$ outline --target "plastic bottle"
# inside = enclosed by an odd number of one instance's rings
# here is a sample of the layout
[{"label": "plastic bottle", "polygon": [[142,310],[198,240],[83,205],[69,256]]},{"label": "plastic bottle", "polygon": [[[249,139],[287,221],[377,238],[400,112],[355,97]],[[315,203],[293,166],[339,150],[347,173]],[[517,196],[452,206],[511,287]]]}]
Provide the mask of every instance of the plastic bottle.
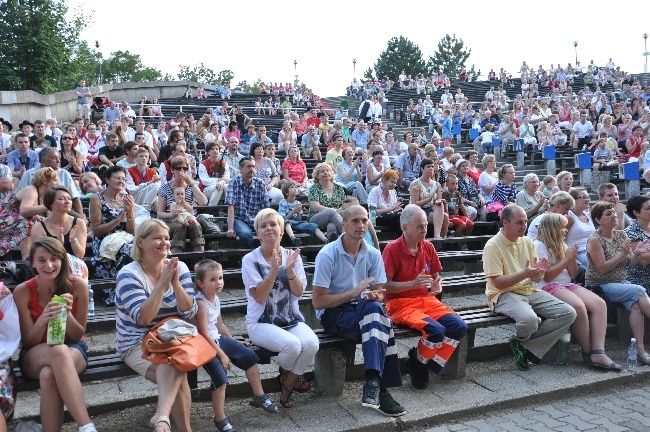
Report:
[{"label": "plastic bottle", "polygon": [[371,222],[373,226],[376,226],[376,211],[374,207],[370,207],[369,217]]},{"label": "plastic bottle", "polygon": [[94,293],[94,292],[90,284],[88,285],[89,297],[88,312],[87,316],[91,317],[95,315]]},{"label": "plastic bottle", "polygon": [[49,320],[47,330],[47,345],[59,345],[64,343],[65,335],[66,331],[67,313],[66,307],[67,303],[61,296],[53,296],[51,301],[59,303],[61,305],[61,309],[58,315]]},{"label": "plastic bottle", "polygon": [[571,334],[570,330],[567,330],[558,341],[558,350],[556,360],[556,364],[564,366],[568,364],[570,344],[571,338]]},{"label": "plastic bottle", "polygon": [[637,347],[636,340],[635,338],[631,338],[631,342],[629,346],[628,351],[627,364],[628,370],[632,370],[630,371],[636,370],[637,366]]}]

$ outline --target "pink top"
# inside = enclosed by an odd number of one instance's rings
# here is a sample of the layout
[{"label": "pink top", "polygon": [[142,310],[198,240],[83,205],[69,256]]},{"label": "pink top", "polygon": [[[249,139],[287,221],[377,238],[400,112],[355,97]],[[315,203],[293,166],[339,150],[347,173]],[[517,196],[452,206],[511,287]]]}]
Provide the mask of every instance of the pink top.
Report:
[{"label": "pink top", "polygon": [[241,140],[241,133],[238,129],[233,132],[232,133],[229,129],[224,133],[224,137],[227,141],[231,136],[235,136],[238,140]]}]

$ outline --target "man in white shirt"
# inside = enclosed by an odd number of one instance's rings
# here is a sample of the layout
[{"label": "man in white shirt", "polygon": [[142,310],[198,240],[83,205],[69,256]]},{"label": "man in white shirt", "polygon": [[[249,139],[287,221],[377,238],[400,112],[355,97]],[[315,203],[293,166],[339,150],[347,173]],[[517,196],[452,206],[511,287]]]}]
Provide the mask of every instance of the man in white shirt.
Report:
[{"label": "man in white shirt", "polygon": [[594,129],[593,124],[587,120],[587,115],[586,111],[582,111],[580,115],[580,121],[576,122],[573,126],[571,134],[571,142],[573,148],[577,148],[582,145],[585,150],[590,143],[591,139]]}]

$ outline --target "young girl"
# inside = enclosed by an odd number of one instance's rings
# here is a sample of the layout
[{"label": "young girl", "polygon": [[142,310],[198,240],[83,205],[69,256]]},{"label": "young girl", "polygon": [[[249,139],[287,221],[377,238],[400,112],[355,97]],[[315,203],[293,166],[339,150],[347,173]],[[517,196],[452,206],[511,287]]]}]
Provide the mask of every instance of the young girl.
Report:
[{"label": "young girl", "polygon": [[189,226],[189,224],[198,225],[197,219],[192,215],[193,209],[191,205],[185,200],[185,196],[186,190],[182,187],[178,187],[173,190],[173,195],[175,202],[171,203],[170,207],[170,211],[173,213],[179,212],[174,216],[173,220],[182,224]]},{"label": "young girl", "polygon": [[218,297],[224,286],[222,265],[212,260],[206,258],[195,265],[198,311],[196,320],[199,333],[207,339],[217,351],[217,357],[205,365],[204,369],[211,377],[212,402],[215,415],[214,422],[218,431],[226,432],[234,429],[225,414],[224,406],[226,387],[228,382],[227,373],[231,363],[244,370],[254,395],[249,404],[254,407],[260,407],[270,413],[276,413],[280,410],[264,393],[257,364],[260,358],[249,348],[249,343],[241,343],[233,339],[228,329],[223,322],[220,312],[220,301]]},{"label": "young girl", "polygon": [[[72,276],[65,249],[58,239],[44,237],[35,241],[30,249],[29,256],[30,265],[34,267],[37,276],[17,286],[13,292],[19,316],[22,347],[19,357],[19,365],[23,374],[29,378],[40,380],[41,395],[40,408],[41,421],[45,432],[61,430],[65,405],[78,426],[80,432],[97,432],[89,417],[82,386],[78,375],[87,367],[87,347],[84,338],[89,298],[87,283],[83,279]],[[64,345],[48,345],[45,340],[49,321],[61,312],[62,304],[52,301],[53,295],[59,295],[64,298],[68,312],[66,324]]]},{"label": "young girl", "polygon": [[7,423],[13,416],[16,397],[15,377],[12,372],[11,357],[18,348],[20,341],[20,334],[18,312],[11,293],[0,281],[0,431],[7,432]]}]

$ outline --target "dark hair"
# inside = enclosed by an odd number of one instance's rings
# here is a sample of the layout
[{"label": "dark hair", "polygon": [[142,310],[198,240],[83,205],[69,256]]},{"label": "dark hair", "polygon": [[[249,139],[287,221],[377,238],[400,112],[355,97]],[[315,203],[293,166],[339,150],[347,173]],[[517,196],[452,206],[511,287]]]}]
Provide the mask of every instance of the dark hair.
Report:
[{"label": "dark hair", "polygon": [[71,271],[66,251],[62,243],[57,239],[49,237],[42,237],[34,241],[30,249],[29,256],[30,265],[34,267],[34,256],[38,248],[43,248],[49,253],[53,255],[61,261],[61,268],[58,275],[56,277],[54,283],[55,288],[54,295],[61,295],[67,293],[72,293],[72,288]]},{"label": "dark hair", "polygon": [[609,202],[599,201],[591,207],[590,212],[591,216],[595,226],[598,227],[598,222],[597,224],[596,219],[601,219],[605,211],[610,209],[614,209],[614,204]]},{"label": "dark hair", "polygon": [[71,196],[69,189],[63,185],[58,184],[48,188],[43,197],[43,204],[47,209],[51,211],[52,204],[54,203],[57,192],[64,192]]},{"label": "dark hair", "polygon": [[650,196],[644,195],[635,195],[628,199],[626,206],[626,211],[627,215],[634,219],[636,219],[634,212],[640,213],[641,209],[645,203],[645,202],[650,201]]},{"label": "dark hair", "polygon": [[178,140],[183,138],[183,134],[178,130],[174,130],[170,132],[169,138],[169,142],[172,143],[178,141]]},{"label": "dark hair", "polygon": [[124,173],[126,176],[126,169],[122,167],[117,165],[114,165],[110,167],[104,172],[104,179],[107,183],[108,181],[114,173],[119,172]]},{"label": "dark hair", "polygon": [[[130,151],[133,147],[138,145],[136,142],[132,141],[127,141],[123,146],[124,150],[126,151]],[[142,133],[141,135],[143,135]],[[137,136],[137,133],[136,134]]]},{"label": "dark hair", "polygon": [[420,169],[423,170],[426,166],[431,165],[435,165],[435,161],[429,158],[426,158],[422,160],[420,164]]},{"label": "dark hair", "polygon": [[251,156],[245,156],[241,158],[239,162],[239,168],[242,168],[245,162],[250,161],[254,161],[253,157]]},{"label": "dark hair", "polygon": [[258,141],[252,144],[249,151],[249,155],[254,158],[254,152],[257,148],[261,148],[264,149],[264,144]]}]

